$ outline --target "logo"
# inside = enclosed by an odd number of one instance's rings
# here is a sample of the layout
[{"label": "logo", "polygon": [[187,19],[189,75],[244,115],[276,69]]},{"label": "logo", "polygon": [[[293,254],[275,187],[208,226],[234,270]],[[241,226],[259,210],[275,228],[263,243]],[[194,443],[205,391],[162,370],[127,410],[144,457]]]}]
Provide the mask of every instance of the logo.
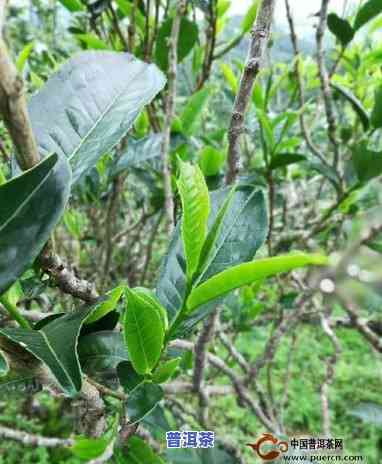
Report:
[{"label": "logo", "polygon": [[[265,433],[254,443],[247,443],[260,458],[265,461],[270,461],[275,459],[279,457],[283,453],[288,451],[288,441],[281,441],[276,437],[269,433]],[[269,451],[266,450],[267,447],[268,449],[271,444],[273,449]],[[266,446],[268,443],[268,447]]]}]

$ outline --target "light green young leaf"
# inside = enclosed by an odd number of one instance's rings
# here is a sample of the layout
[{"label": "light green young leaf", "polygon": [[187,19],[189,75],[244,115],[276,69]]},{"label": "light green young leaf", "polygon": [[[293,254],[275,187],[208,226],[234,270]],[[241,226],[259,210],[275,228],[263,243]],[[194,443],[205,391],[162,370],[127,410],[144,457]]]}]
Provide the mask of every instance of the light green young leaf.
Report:
[{"label": "light green young leaf", "polygon": [[308,265],[325,265],[329,263],[326,257],[318,254],[295,253],[293,254],[263,259],[237,265],[214,276],[197,287],[193,289],[187,300],[187,305],[189,312],[194,309],[239,287],[250,284],[258,280]]},{"label": "light green young leaf", "polygon": [[81,45],[85,46],[81,48],[93,49],[98,50],[107,50],[110,48],[108,44],[95,35],[95,34],[88,33],[86,34],[75,34],[76,39],[78,40]]},{"label": "light green young leaf", "polygon": [[93,323],[100,319],[110,312],[114,310],[120,299],[126,286],[121,285],[106,293],[104,300],[97,304],[96,304],[95,308],[85,322],[86,325]]},{"label": "light green young leaf", "polygon": [[76,12],[80,11],[84,9],[84,5],[82,4],[80,0],[59,0],[59,1],[65,8],[71,12]]},{"label": "light green young leaf", "polygon": [[178,357],[169,360],[158,366],[156,370],[154,371],[153,376],[153,382],[158,384],[163,383],[170,379],[176,370],[179,365],[182,358]]},{"label": "light green young leaf", "polygon": [[198,163],[202,171],[205,176],[214,176],[218,174],[223,166],[225,161],[226,157],[224,152],[215,148],[211,146],[204,146],[198,155],[199,159]]},{"label": "light green young leaf", "polygon": [[220,67],[222,73],[226,82],[229,86],[233,94],[236,95],[238,88],[239,82],[238,84],[238,79],[229,65],[221,62]]},{"label": "light green young leaf", "polygon": [[24,69],[26,63],[34,47],[34,42],[30,42],[30,43],[26,45],[20,53],[17,59],[16,64],[17,72],[22,73]]},{"label": "light green young leaf", "polygon": [[249,32],[252,27],[254,23],[256,18],[260,0],[253,0],[252,4],[251,5],[247,11],[242,21],[241,25],[241,29],[243,33],[245,33]]},{"label": "light green young leaf", "polygon": [[164,333],[163,323],[158,308],[159,303],[154,304],[140,292],[133,289],[126,289],[126,299],[127,303],[124,318],[124,335],[130,361],[138,374],[144,375],[150,373],[158,361],[160,357],[163,345],[165,332]]},{"label": "light green young leaf", "polygon": [[180,175],[177,183],[181,199],[183,211],[181,230],[187,265],[187,276],[190,283],[193,276],[198,267],[201,252],[207,233],[207,226],[210,209],[210,202],[208,189],[203,175],[198,166],[195,166],[185,162],[179,161]]}]

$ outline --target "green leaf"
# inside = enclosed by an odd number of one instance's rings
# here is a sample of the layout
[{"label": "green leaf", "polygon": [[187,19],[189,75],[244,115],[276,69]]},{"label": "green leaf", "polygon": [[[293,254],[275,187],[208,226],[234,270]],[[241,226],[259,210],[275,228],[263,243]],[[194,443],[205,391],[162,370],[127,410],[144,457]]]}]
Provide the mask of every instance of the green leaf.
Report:
[{"label": "green leaf", "polygon": [[82,375],[76,347],[79,334],[81,327],[85,320],[92,311],[93,307],[89,307],[82,310],[55,319],[47,324],[41,330],[18,329],[8,328],[4,329],[0,329],[0,333],[27,350],[46,365],[50,370],[65,393],[70,396],[74,396],[80,392],[82,384]]},{"label": "green leaf", "polygon": [[377,152],[367,149],[367,142],[362,142],[352,148],[352,158],[353,164],[359,180],[362,182],[368,181],[382,174],[382,152]]},{"label": "green leaf", "polygon": [[232,69],[228,64],[222,63],[221,62],[220,67],[225,80],[229,86],[233,94],[236,95],[238,88],[239,82],[238,84],[238,79]]},{"label": "green leaf", "polygon": [[90,33],[86,33],[88,34],[74,34],[74,35],[81,45],[85,45],[81,48],[93,49],[98,50],[106,50],[110,49],[109,45],[105,42],[95,35]]},{"label": "green leaf", "polygon": [[85,323],[87,325],[96,322],[107,314],[114,310],[120,299],[126,286],[121,285],[106,293],[104,300],[97,304],[91,314],[87,319]]},{"label": "green leaf", "polygon": [[129,359],[125,343],[122,335],[120,332],[110,331],[99,331],[80,337],[78,344],[78,353],[82,369],[89,374],[93,375],[96,373],[106,374],[111,371],[114,371],[120,363]]},{"label": "green leaf", "polygon": [[375,93],[375,98],[373,110],[371,116],[371,122],[374,128],[382,128],[382,84],[377,90]]},{"label": "green leaf", "polygon": [[124,335],[129,355],[129,359],[137,373],[144,375],[150,373],[160,358],[164,339],[164,332],[163,323],[158,308],[159,303],[154,304],[135,289],[126,289],[126,296],[127,304],[124,317]]},{"label": "green leaf", "polygon": [[[116,3],[119,9],[123,16],[127,17],[131,17],[133,7],[132,3],[128,0],[116,0]],[[135,18],[136,24],[142,33],[145,31],[146,20],[140,9],[141,8],[136,8],[135,11]]]},{"label": "green leaf", "polygon": [[[198,283],[231,266],[253,259],[257,250],[265,240],[268,228],[266,207],[264,194],[260,191],[251,186],[239,186],[233,193],[228,187],[211,193],[211,211],[209,219],[209,230],[201,256],[202,273],[198,278]],[[162,264],[160,276],[157,288],[157,296],[167,310],[171,322],[183,305],[187,289],[186,266],[185,256],[179,227],[177,227],[171,240],[168,252]],[[233,198],[227,198],[230,194]]]},{"label": "green leaf", "polygon": [[[9,370],[9,365],[6,357],[2,352],[0,349],[0,377],[2,377],[8,374]],[[0,384],[0,391],[1,389],[1,382]]]},{"label": "green leaf", "polygon": [[24,69],[26,63],[34,47],[34,42],[31,42],[25,46],[20,53],[17,59],[16,64],[17,72],[22,73]]},{"label": "green leaf", "polygon": [[379,14],[382,13],[382,2],[379,0],[368,0],[361,6],[357,13],[354,24],[354,30],[356,31],[361,28],[361,27],[372,19]]},{"label": "green leaf", "polygon": [[345,48],[352,40],[354,36],[355,32],[352,27],[346,19],[340,18],[336,13],[330,13],[327,18],[328,27],[330,31],[339,41]]},{"label": "green leaf", "polygon": [[181,124],[182,128],[182,132],[186,135],[191,136],[194,132],[195,128],[200,121],[200,116],[208,100],[211,95],[211,88],[207,86],[196,92],[189,98],[188,97],[188,102],[183,111],[180,117]]},{"label": "green leaf", "polygon": [[[211,230],[215,237],[208,237],[207,242],[211,241],[210,250],[204,252],[207,256],[203,263],[203,268],[194,285],[197,285],[214,275],[235,265],[253,259],[257,251],[264,242],[267,234],[268,228],[267,212],[264,194],[262,191],[254,189],[252,186],[243,186],[236,189],[228,199],[228,204],[221,203],[223,210],[223,218],[218,211],[215,215],[217,223],[217,228],[212,222]],[[228,190],[224,190],[224,199],[226,197]]]},{"label": "green leaf", "polygon": [[95,459],[103,455],[106,451],[108,447],[112,442],[116,435],[117,431],[117,422],[118,421],[114,420],[114,424],[102,437],[96,438],[88,438],[80,436],[75,437],[75,441],[74,445],[70,447],[70,450],[74,455],[83,460],[90,460]]},{"label": "green leaf", "polygon": [[199,159],[198,163],[202,171],[205,176],[213,176],[218,175],[224,164],[226,157],[224,152],[218,150],[211,146],[206,146],[198,153]]},{"label": "green leaf", "polygon": [[33,263],[48,240],[52,231],[62,216],[66,204],[69,197],[71,176],[70,168],[64,158],[58,159],[57,155],[51,155],[33,168],[14,178],[0,186],[0,295],[8,289]]},{"label": "green leaf", "polygon": [[210,209],[210,202],[208,189],[203,175],[198,166],[191,165],[190,163],[186,163],[179,160],[180,175],[177,183],[181,199],[183,213],[182,217],[181,230],[187,265],[187,276],[190,283],[194,274],[198,267],[200,255],[207,233],[207,225]]},{"label": "green leaf", "polygon": [[229,9],[231,5],[231,0],[218,0],[217,5],[217,12],[218,18],[220,18],[225,15],[225,14]]},{"label": "green leaf", "polygon": [[65,8],[71,12],[76,12],[81,11],[84,9],[84,5],[82,4],[80,0],[58,0]]},{"label": "green leaf", "polygon": [[160,464],[164,464],[164,461],[158,456],[156,456],[154,452],[146,442],[142,439],[137,436],[131,436],[128,441],[127,446],[127,455],[123,455],[123,460],[121,460],[121,464]]},{"label": "green leaf", "polygon": [[372,240],[367,242],[366,245],[372,250],[382,254],[382,233],[380,233]]},{"label": "green leaf", "polygon": [[163,383],[170,379],[171,378],[178,367],[182,358],[178,357],[169,360],[158,366],[156,370],[154,371],[153,376],[153,382],[158,384]]},{"label": "green leaf", "polygon": [[187,306],[190,311],[239,287],[250,284],[258,280],[308,265],[326,265],[328,262],[327,258],[318,254],[293,253],[289,255],[267,258],[237,265],[222,272],[214,276],[197,287],[193,289],[187,301]]},{"label": "green leaf", "polygon": [[126,405],[127,415],[129,419],[129,423],[133,424],[141,420],[152,411],[163,398],[163,391],[159,385],[145,382],[138,386],[129,394]]},{"label": "green leaf", "polygon": [[[177,46],[177,57],[178,63],[181,63],[190,52],[197,42],[199,33],[197,24],[194,22],[189,20],[185,17],[181,18],[179,33],[179,38]],[[168,69],[169,41],[171,35],[173,20],[172,18],[167,18],[162,24],[158,32],[155,51],[155,61],[161,69],[165,71]]]},{"label": "green leaf", "polygon": [[300,154],[286,153],[284,154],[280,153],[276,154],[278,155],[273,156],[271,162],[269,166],[269,169],[273,170],[293,164],[307,160],[306,156]]},{"label": "green leaf", "polygon": [[73,169],[73,183],[90,169],[95,166],[100,157],[113,148],[127,132],[144,106],[152,100],[165,84],[165,78],[155,65],[145,63],[128,54],[108,51],[86,51],[77,54],[61,67],[59,71],[50,78],[42,89],[30,99],[28,108],[33,128],[42,155],[52,152],[65,155],[69,159]]},{"label": "green leaf", "polygon": [[81,459],[87,460],[94,459],[103,455],[107,448],[109,444],[109,440],[105,438],[100,438],[96,439],[81,437],[76,437],[74,445],[70,449],[73,454],[74,455]]},{"label": "green leaf", "polygon": [[347,89],[337,84],[331,83],[331,86],[341,94],[352,106],[362,123],[364,130],[367,131],[370,125],[369,116],[367,112],[360,101]]},{"label": "green leaf", "polygon": [[144,376],[139,375],[132,366],[132,362],[124,361],[117,365],[117,374],[122,387],[127,394],[136,388],[136,387],[144,381]]},{"label": "green leaf", "polygon": [[123,152],[115,164],[112,169],[112,176],[115,176],[123,172],[132,167],[140,167],[144,168],[146,162],[150,162],[157,159],[160,160],[161,151],[161,147],[163,139],[163,135],[159,133],[157,134],[152,134],[139,140],[129,139],[126,151]]},{"label": "green leaf", "polygon": [[242,33],[246,33],[249,32],[253,25],[256,19],[258,9],[260,1],[261,0],[254,0],[249,8],[246,13],[242,21],[241,26]]}]

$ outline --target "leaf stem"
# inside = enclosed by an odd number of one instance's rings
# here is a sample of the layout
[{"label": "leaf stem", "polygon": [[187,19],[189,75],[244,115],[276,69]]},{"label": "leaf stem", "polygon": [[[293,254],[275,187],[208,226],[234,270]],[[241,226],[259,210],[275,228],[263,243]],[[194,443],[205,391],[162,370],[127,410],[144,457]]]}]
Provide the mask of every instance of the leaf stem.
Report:
[{"label": "leaf stem", "polygon": [[18,310],[16,306],[17,305],[12,304],[7,298],[3,296],[4,297],[0,297],[0,301],[11,317],[22,327],[28,329],[32,329],[32,328],[28,320],[23,317]]}]

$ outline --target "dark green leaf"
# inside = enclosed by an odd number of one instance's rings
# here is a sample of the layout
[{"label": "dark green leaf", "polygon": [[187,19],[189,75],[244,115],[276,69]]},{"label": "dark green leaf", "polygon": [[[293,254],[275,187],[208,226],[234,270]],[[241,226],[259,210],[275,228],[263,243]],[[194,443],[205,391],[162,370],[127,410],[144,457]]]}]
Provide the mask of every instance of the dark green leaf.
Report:
[{"label": "dark green leaf", "polygon": [[354,36],[354,31],[352,27],[346,19],[340,18],[336,13],[330,13],[327,18],[328,27],[330,31],[339,41],[343,47],[347,46],[352,40]]},{"label": "dark green leaf", "polygon": [[367,242],[366,245],[371,249],[377,252],[382,254],[382,233],[380,233],[372,240]]},{"label": "dark green leaf", "polygon": [[165,78],[155,65],[145,63],[126,53],[103,51],[88,51],[79,53],[62,66],[60,70],[50,78],[42,89],[31,98],[28,109],[41,154],[55,152],[65,155],[70,161],[73,168],[73,183],[77,180],[97,163],[99,158],[114,147],[127,132],[142,109],[164,86]]},{"label": "dark green leaf", "polygon": [[329,262],[326,257],[316,254],[295,253],[288,255],[262,259],[237,265],[219,273],[192,290],[187,302],[187,306],[190,311],[239,287],[250,284],[258,280],[308,265],[325,265]]},{"label": "dark green leaf", "polygon": [[114,176],[132,167],[144,167],[146,162],[155,161],[160,158],[161,152],[161,146],[163,139],[162,134],[152,134],[147,137],[137,140],[129,139],[128,143],[127,150],[123,152],[112,169],[112,175]]},{"label": "dark green leaf", "polygon": [[180,117],[182,132],[186,135],[191,136],[194,132],[195,128],[200,121],[200,116],[208,100],[212,93],[210,88],[206,86],[197,92],[196,92],[189,98],[187,103]]},{"label": "dark green leaf", "polygon": [[124,317],[124,335],[129,355],[129,359],[137,373],[144,375],[150,372],[159,360],[163,346],[164,336],[164,329],[162,316],[159,303],[152,298],[148,299],[144,293],[138,289],[126,289],[126,298],[127,302]]},{"label": "dark green leaf", "polygon": [[[203,271],[198,281],[202,278],[204,280],[228,267],[253,259],[257,250],[265,240],[267,232],[267,213],[264,195],[261,191],[257,190],[250,186],[241,186],[236,189],[227,203],[227,197],[230,193],[230,189],[222,189],[211,194],[211,211],[209,219],[209,232],[205,241],[209,243],[209,250],[203,250]],[[171,322],[183,305],[187,287],[186,266],[179,227],[177,227],[171,240],[168,253],[163,263],[157,289],[158,297],[167,311]],[[225,205],[226,210],[223,215],[218,216],[220,208]],[[217,227],[215,223],[216,220],[221,224]]]},{"label": "dark green leaf", "polygon": [[353,147],[352,152],[352,158],[353,164],[359,180],[362,182],[365,182],[382,174],[382,152],[376,152],[368,149],[366,141],[359,144]]},{"label": "dark green leaf", "polygon": [[[250,186],[245,186],[236,189],[228,206],[225,214],[207,257],[203,265],[203,270],[193,285],[198,285],[212,276],[234,265],[253,259],[257,251],[263,243],[266,237],[268,228],[267,213],[265,200],[263,192]],[[224,197],[229,192],[225,189]],[[215,212],[214,219],[219,216]]]},{"label": "dark green leaf", "polygon": [[71,172],[67,162],[64,158],[58,159],[57,155],[51,155],[35,167],[12,179],[8,182],[0,186],[0,295],[9,287],[28,269],[39,254],[62,215],[70,193]]},{"label": "dark green leaf", "polygon": [[306,156],[298,154],[288,153],[282,154],[280,153],[274,156],[273,155],[271,162],[269,166],[270,169],[273,170],[303,161],[306,161]]},{"label": "dark green leaf", "polygon": [[136,388],[140,384],[144,381],[144,377],[138,374],[133,367],[132,362],[125,361],[120,363],[117,367],[117,373],[120,383],[124,390],[124,391],[128,393]]},{"label": "dark green leaf", "polygon": [[382,4],[381,0],[368,0],[359,9],[355,19],[354,26],[354,30],[356,31],[369,21],[382,12]]},{"label": "dark green leaf", "polygon": [[332,87],[340,93],[352,106],[354,110],[357,114],[362,124],[365,131],[369,128],[370,125],[369,116],[362,104],[349,90],[337,84],[331,83]]},{"label": "dark green leaf", "polygon": [[0,377],[1,377],[5,376],[8,372],[9,371],[9,367],[7,359],[4,354],[0,351]]},{"label": "dark green leaf", "polygon": [[137,436],[133,436],[129,438],[127,445],[127,453],[123,457],[123,461],[120,463],[127,464],[164,464],[163,460],[158,456],[156,456],[154,452],[146,442],[142,439]]},{"label": "dark green leaf", "polygon": [[128,360],[128,354],[122,334],[119,332],[107,331],[101,331],[80,337],[78,345],[78,352],[82,368],[86,372],[90,374],[99,373],[104,373],[116,369],[119,363]]},{"label": "dark green leaf", "polygon": [[78,337],[82,324],[94,308],[90,307],[53,320],[47,324],[40,330],[18,329],[8,328],[4,329],[0,329],[0,333],[16,343],[19,344],[34,355],[38,359],[46,364],[66,394],[70,396],[74,396],[81,390],[82,382],[82,375],[76,347]]},{"label": "dark green leaf", "polygon": [[135,388],[129,395],[126,406],[129,422],[133,424],[141,420],[148,414],[153,410],[163,397],[163,391],[160,386],[150,383],[143,383]]},{"label": "dark green leaf", "polygon": [[375,93],[375,98],[373,110],[371,116],[371,122],[374,128],[382,128],[382,86],[380,86]]},{"label": "dark green leaf", "polygon": [[[179,37],[177,49],[177,55],[178,63],[182,62],[184,59],[191,51],[198,39],[198,27],[196,23],[182,16],[180,24]],[[158,32],[155,51],[155,61],[162,70],[167,70],[168,66],[169,45],[168,41],[171,35],[173,20],[172,18],[167,18],[162,24]]]}]

